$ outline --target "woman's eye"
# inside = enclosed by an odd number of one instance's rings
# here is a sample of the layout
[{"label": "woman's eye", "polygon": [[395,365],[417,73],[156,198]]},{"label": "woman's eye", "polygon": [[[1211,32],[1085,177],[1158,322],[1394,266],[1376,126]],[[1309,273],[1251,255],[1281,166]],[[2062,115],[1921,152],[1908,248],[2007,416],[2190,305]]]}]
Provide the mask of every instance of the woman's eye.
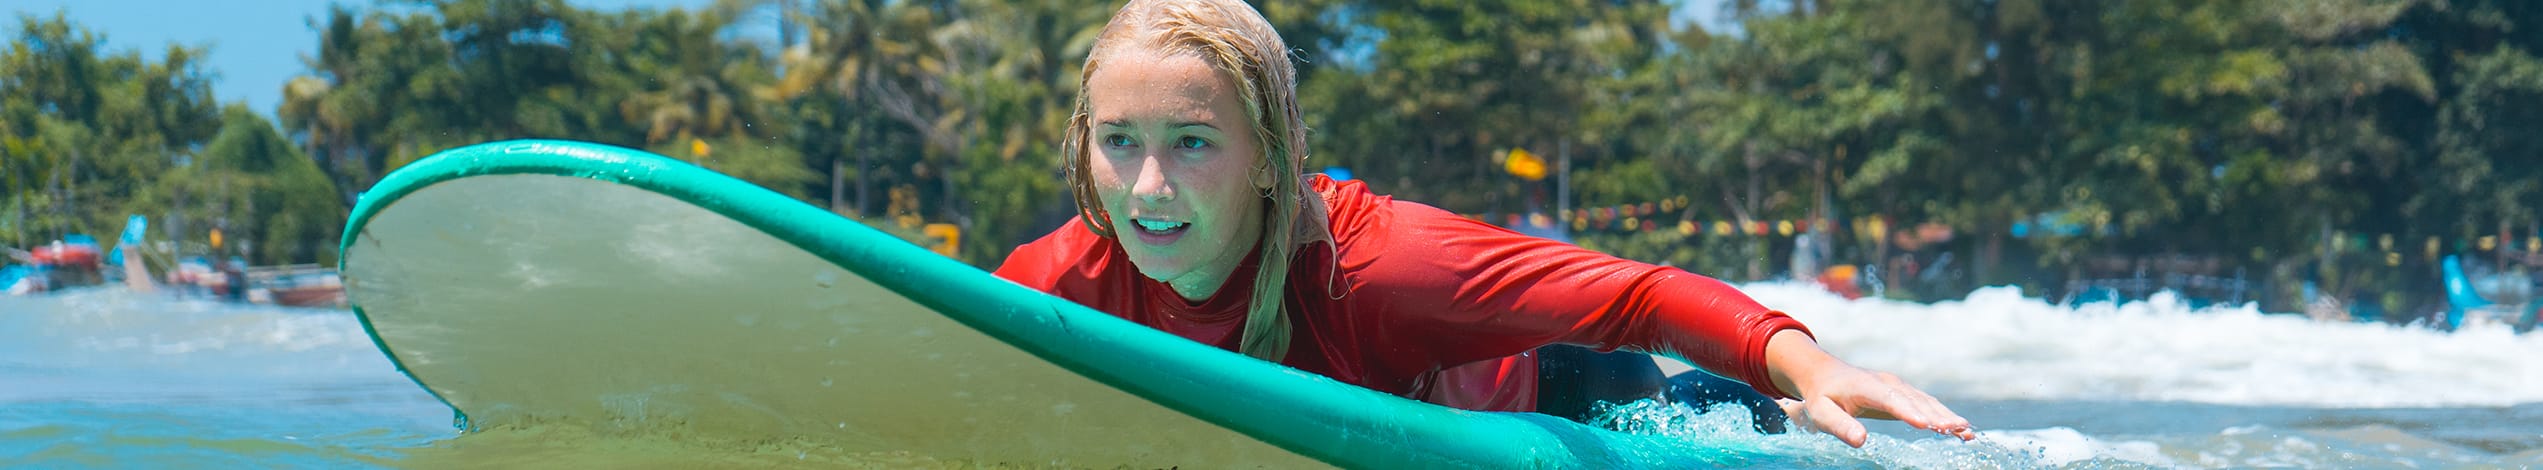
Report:
[{"label": "woman's eye", "polygon": [[1206,148],[1210,145],[1207,140],[1197,137],[1186,136],[1179,139],[1176,144],[1177,148],[1186,149],[1199,149]]},{"label": "woman's eye", "polygon": [[1102,137],[1102,142],[1106,147],[1123,148],[1133,146],[1133,142],[1126,135],[1120,134],[1110,134]]}]

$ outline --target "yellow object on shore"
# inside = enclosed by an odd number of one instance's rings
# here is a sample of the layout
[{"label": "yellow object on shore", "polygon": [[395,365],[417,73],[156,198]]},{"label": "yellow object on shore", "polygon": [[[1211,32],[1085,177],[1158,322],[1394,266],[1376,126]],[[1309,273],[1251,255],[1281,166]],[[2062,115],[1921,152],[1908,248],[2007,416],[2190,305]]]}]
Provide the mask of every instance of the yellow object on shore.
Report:
[{"label": "yellow object on shore", "polygon": [[923,232],[926,236],[942,240],[942,243],[932,247],[935,252],[950,257],[959,256],[960,236],[960,228],[954,224],[933,223],[923,226]]},{"label": "yellow object on shore", "polygon": [[1545,177],[1547,170],[1545,160],[1522,149],[1514,148],[1508,151],[1504,162],[1506,171],[1513,175],[1529,181],[1540,181]]}]

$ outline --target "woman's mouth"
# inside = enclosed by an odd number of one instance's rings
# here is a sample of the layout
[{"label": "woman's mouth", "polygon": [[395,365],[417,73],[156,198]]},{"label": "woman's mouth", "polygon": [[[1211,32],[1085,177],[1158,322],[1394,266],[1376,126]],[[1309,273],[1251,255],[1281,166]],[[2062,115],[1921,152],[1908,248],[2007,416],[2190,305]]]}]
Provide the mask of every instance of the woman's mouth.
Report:
[{"label": "woman's mouth", "polygon": [[1132,221],[1142,241],[1160,245],[1169,244],[1176,240],[1193,225],[1188,222],[1178,222],[1139,218]]}]

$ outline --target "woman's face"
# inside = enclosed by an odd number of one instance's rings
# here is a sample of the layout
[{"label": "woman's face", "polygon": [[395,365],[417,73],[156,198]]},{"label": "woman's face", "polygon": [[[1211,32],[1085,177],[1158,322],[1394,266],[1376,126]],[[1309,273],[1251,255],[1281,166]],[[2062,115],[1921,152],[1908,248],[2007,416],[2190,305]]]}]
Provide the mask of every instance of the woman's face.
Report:
[{"label": "woman's face", "polygon": [[1090,179],[1130,260],[1144,275],[1173,286],[1185,299],[1198,300],[1209,298],[1259,242],[1263,199],[1252,181],[1261,153],[1237,87],[1196,55],[1130,50],[1113,53],[1089,78],[1085,86],[1089,105]]}]

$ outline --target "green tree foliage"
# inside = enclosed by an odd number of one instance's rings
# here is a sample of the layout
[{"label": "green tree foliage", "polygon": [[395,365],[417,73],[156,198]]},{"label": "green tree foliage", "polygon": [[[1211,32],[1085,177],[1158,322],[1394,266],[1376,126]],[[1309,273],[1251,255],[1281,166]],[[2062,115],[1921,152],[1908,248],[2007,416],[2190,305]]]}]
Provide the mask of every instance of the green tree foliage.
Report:
[{"label": "green tree foliage", "polygon": [[[1342,166],[1398,195],[1463,210],[1517,211],[1554,205],[1552,180],[1524,185],[1501,172],[1503,152],[1514,147],[1555,158],[1566,145],[1579,151],[1581,161],[1635,157],[1602,144],[1624,134],[1623,129],[1591,127],[1601,112],[1592,106],[1613,83],[1649,59],[1664,37],[1666,6],[1658,2],[1497,1],[1329,2],[1311,20],[1305,31],[1332,31],[1335,36],[1293,38],[1293,45],[1315,44],[1327,49],[1309,51],[1300,104],[1318,137],[1311,145],[1315,164]],[[1275,9],[1275,15],[1309,14]]]},{"label": "green tree foliage", "polygon": [[200,221],[220,230],[254,264],[280,264],[298,262],[333,263],[347,208],[335,201],[336,187],[308,157],[276,130],[273,123],[238,104],[225,108],[219,133],[206,145],[200,155],[161,181],[170,193],[191,194],[193,203],[171,209],[178,221]]},{"label": "green tree foliage", "polygon": [[57,14],[51,17],[19,16],[6,51],[0,53],[0,175],[0,193],[10,214],[0,214],[0,242],[19,246],[50,241],[71,233],[98,233],[120,228],[126,213],[152,214],[176,203],[151,190],[153,184],[202,147],[220,127],[218,108],[210,93],[211,74],[198,64],[202,49],[170,44],[156,62],[144,60],[138,51],[110,51],[102,38]]}]

